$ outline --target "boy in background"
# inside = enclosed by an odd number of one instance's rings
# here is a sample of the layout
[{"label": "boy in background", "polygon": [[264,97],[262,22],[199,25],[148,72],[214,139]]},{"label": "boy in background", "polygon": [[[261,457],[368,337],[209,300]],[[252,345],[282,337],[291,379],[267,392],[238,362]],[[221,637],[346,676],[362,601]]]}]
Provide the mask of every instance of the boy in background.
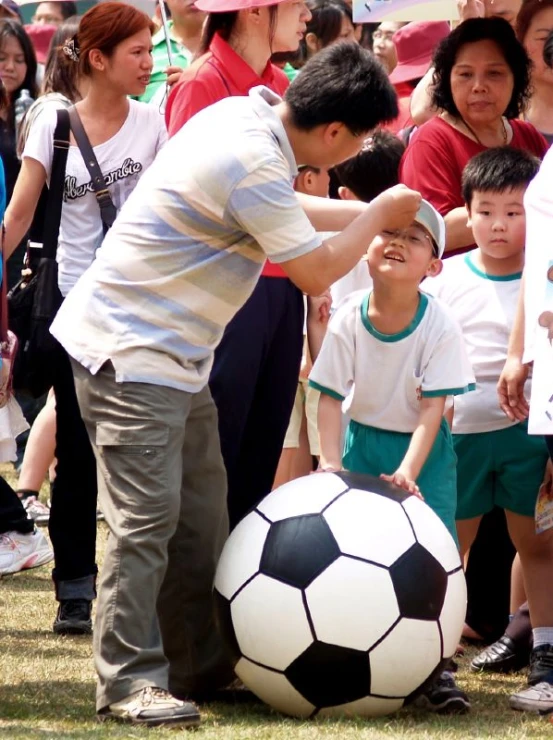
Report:
[{"label": "boy in background", "polygon": [[516,709],[538,710],[544,707],[543,696],[549,694],[549,711],[553,710],[553,590],[551,579],[553,563],[553,529],[536,535],[534,515],[537,494],[544,477],[548,454],[543,436],[528,436],[527,423],[509,419],[500,408],[496,388],[507,357],[508,342],[513,324],[524,264],[525,226],[524,194],[539,168],[539,160],[524,151],[501,147],[486,150],[470,160],[463,173],[463,195],[477,248],[466,254],[454,256],[445,262],[443,272],[434,280],[425,282],[422,288],[447,303],[461,325],[468,353],[476,378],[476,392],[454,400],[453,441],[458,460],[457,472],[458,490],[457,527],[462,557],[467,553],[475,538],[483,515],[498,506],[505,510],[510,537],[520,557],[533,628],[534,645],[528,681],[530,688],[511,697],[511,706]]}]

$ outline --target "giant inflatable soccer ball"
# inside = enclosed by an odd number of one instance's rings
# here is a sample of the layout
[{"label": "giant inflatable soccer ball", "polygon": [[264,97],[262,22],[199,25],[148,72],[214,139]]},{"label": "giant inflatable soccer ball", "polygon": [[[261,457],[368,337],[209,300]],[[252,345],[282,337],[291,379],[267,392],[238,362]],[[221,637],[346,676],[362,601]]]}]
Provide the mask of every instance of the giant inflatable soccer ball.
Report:
[{"label": "giant inflatable soccer ball", "polygon": [[300,717],[349,714],[371,717],[392,712],[404,705],[455,651],[462,630],[466,606],[466,585],[458,552],[452,537],[432,510],[420,500],[375,478],[347,473],[319,473],[291,482],[271,493],[239,523],[224,547],[215,578],[215,598],[219,627],[234,660],[237,676],[261,699],[281,712]]}]

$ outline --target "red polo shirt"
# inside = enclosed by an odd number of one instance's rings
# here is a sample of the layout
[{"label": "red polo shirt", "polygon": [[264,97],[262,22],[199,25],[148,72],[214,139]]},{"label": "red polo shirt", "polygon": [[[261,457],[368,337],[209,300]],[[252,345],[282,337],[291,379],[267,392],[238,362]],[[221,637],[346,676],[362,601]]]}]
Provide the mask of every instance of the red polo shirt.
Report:
[{"label": "red polo shirt", "polygon": [[[269,61],[260,77],[230,46],[219,34],[215,34],[208,51],[183,72],[181,79],[171,90],[167,103],[165,116],[169,136],[173,136],[193,115],[210,105],[228,96],[246,96],[253,87],[264,85],[279,95],[283,95],[289,85],[289,81],[285,73]],[[285,277],[283,269],[266,261],[262,274],[266,276]]]}]

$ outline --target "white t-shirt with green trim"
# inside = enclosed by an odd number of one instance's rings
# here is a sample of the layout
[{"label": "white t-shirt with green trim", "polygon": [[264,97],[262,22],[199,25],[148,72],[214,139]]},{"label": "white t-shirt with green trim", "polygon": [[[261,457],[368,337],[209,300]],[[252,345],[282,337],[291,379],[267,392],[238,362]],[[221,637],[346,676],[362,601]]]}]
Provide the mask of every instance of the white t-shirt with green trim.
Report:
[{"label": "white t-shirt with green trim", "polygon": [[[459,255],[446,259],[440,276],[425,280],[421,288],[437,297],[449,306],[461,326],[469,358],[472,364],[476,380],[476,391],[455,400],[453,432],[458,434],[481,433],[505,429],[517,423],[510,421],[499,406],[496,386],[506,360],[509,337],[514,321],[522,273],[505,276],[489,276],[478,268],[473,260],[476,249],[467,254]],[[529,394],[531,386],[528,382],[525,391]]]},{"label": "white t-shirt with green trim", "polygon": [[464,345],[460,327],[448,308],[436,299],[421,292],[418,311],[408,328],[398,334],[384,335],[377,331],[368,318],[368,308],[371,292],[360,291],[353,294],[340,305],[331,320],[319,355],[309,376],[310,385],[341,401],[350,394],[348,413],[356,422],[386,430],[407,433],[413,432],[418,423],[421,397],[442,396],[464,394],[473,388],[474,378]]}]

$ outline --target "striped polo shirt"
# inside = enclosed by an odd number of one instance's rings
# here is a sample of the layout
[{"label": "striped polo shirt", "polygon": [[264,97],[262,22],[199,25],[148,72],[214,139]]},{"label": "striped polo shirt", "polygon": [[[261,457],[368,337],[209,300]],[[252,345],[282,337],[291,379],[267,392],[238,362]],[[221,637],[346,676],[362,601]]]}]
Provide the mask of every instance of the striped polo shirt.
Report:
[{"label": "striped polo shirt", "polygon": [[277,263],[297,258],[319,247],[321,241],[297,200],[292,184],[297,172],[293,151],[275,107],[282,100],[266,88],[258,86],[246,97],[229,97],[198,113],[165,145],[126,202],[92,264],[69,293],[50,330],[72,357],[95,374],[108,359],[114,364],[117,381],[144,382],[198,393],[207,383],[215,349],[225,327],[253,291],[266,257]]}]

